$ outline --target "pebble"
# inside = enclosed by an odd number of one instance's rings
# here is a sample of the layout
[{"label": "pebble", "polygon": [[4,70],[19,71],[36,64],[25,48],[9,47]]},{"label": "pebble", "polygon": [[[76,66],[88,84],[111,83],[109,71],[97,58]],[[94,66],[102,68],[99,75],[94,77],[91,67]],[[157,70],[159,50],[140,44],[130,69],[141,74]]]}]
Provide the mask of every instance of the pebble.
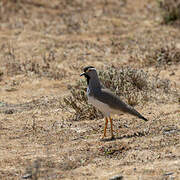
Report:
[{"label": "pebble", "polygon": [[108,180],[123,180],[123,176],[121,175],[116,175],[111,178]]}]

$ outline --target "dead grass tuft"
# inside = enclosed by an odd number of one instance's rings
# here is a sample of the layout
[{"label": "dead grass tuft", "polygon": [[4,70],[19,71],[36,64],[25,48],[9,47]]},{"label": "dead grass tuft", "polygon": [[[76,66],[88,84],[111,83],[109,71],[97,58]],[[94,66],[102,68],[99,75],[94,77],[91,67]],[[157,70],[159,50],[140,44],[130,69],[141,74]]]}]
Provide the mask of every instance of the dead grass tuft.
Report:
[{"label": "dead grass tuft", "polygon": [[28,162],[27,166],[26,164],[26,169],[24,175],[23,173],[22,179],[30,179],[37,180],[43,178],[48,178],[52,179],[53,178],[57,178],[57,175],[52,171],[54,171],[53,169],[57,166],[50,157],[48,158],[38,158],[32,162]]},{"label": "dead grass tuft", "polygon": [[75,111],[75,113],[72,118],[75,120],[84,119],[88,117],[89,119],[93,119],[97,118],[102,117],[102,113],[97,110],[92,106],[88,104],[87,103],[86,86],[86,82],[85,80],[81,80],[77,82],[77,83],[74,87],[70,87],[71,89],[71,95],[68,96],[63,99],[61,103],[61,107],[64,109],[70,110],[71,112],[71,110]]},{"label": "dead grass tuft", "polygon": [[178,0],[159,0],[158,3],[159,1],[159,6],[162,10],[163,21],[165,24],[169,24],[174,22],[178,20],[179,22],[180,20],[180,1]]},{"label": "dead grass tuft", "polygon": [[[133,106],[138,104],[142,104],[149,101],[157,100],[157,97],[163,95],[162,100],[170,94],[171,90],[170,85],[170,81],[161,79],[157,76],[151,75],[144,71],[140,69],[134,69],[130,67],[123,67],[119,69],[112,66],[104,70],[99,71],[99,77],[102,83],[108,88],[112,90],[116,94],[121,97],[121,99],[125,101],[129,104]],[[61,105],[62,107],[74,112],[72,119],[75,120],[100,118],[102,118],[102,113],[97,110],[93,107],[87,103],[86,88],[87,88],[86,81],[84,79],[77,82],[77,84],[73,87],[71,87],[71,95],[64,98]]]},{"label": "dead grass tuft", "polygon": [[175,46],[175,44],[171,43],[171,44],[164,46],[162,46],[156,49],[148,55],[147,54],[145,61],[143,62],[147,65],[155,65],[157,67],[163,67],[161,66],[165,67],[169,65],[176,64],[180,62],[180,49]]},{"label": "dead grass tuft", "polygon": [[99,154],[100,156],[104,156],[108,158],[117,157],[123,153],[131,149],[131,148],[124,144],[110,143],[111,144],[101,146],[99,149]]},{"label": "dead grass tuft", "polygon": [[24,74],[30,76],[34,74],[40,77],[44,77],[53,79],[57,79],[59,80],[64,78],[65,76],[66,78],[67,73],[63,68],[59,67],[58,68],[58,63],[56,59],[56,51],[54,50],[50,50],[42,55],[41,58],[41,60],[38,60],[32,57],[31,59],[21,59],[17,54],[15,50],[12,46],[8,46],[4,51],[3,54],[3,58],[5,66],[4,73],[8,76],[14,76],[20,74]]}]

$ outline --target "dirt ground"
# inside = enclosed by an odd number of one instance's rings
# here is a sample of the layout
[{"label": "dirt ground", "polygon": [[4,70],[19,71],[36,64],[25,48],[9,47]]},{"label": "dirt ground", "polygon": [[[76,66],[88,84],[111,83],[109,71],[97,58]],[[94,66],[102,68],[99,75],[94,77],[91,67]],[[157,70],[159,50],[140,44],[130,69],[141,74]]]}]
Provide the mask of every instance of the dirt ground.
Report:
[{"label": "dirt ground", "polygon": [[173,43],[176,48],[180,50],[180,25],[163,25],[161,13],[156,0],[83,0],[55,0],[49,1],[37,0],[1,0],[0,5],[0,138],[0,179],[19,179],[23,178],[40,179],[94,179],[107,180],[117,175],[129,180],[148,180],[152,179],[159,180],[180,179],[180,96],[166,98],[159,96],[156,101],[149,101],[136,107],[149,121],[145,122],[129,115],[115,116],[114,122],[115,140],[101,140],[104,124],[104,119],[88,119],[72,121],[69,117],[69,112],[61,108],[60,103],[62,98],[70,93],[69,88],[78,80],[83,67],[87,65],[92,65],[99,69],[114,65],[118,67],[129,66],[136,68],[141,68],[151,74],[158,74],[163,79],[167,79],[176,93],[180,95],[180,61],[166,65],[148,64],[151,54],[157,49]]}]

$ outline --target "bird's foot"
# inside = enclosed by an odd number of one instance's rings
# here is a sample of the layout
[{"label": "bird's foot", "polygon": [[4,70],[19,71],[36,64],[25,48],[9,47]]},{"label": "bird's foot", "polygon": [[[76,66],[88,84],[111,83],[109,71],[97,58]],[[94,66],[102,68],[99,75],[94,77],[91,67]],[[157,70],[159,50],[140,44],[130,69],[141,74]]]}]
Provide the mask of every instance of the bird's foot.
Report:
[{"label": "bird's foot", "polygon": [[107,135],[102,135],[104,136],[101,136],[102,141],[106,136]]},{"label": "bird's foot", "polygon": [[113,133],[111,136],[111,140],[114,140],[115,138]]}]

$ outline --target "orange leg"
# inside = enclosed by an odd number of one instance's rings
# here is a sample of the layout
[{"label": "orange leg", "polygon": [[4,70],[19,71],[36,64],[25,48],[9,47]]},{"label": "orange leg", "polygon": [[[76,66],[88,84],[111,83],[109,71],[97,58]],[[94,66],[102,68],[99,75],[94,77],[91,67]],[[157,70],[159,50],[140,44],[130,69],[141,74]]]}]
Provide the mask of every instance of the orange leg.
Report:
[{"label": "orange leg", "polygon": [[106,137],[106,131],[108,122],[108,118],[106,116],[105,118],[105,122],[104,133],[103,138]]},{"label": "orange leg", "polygon": [[109,117],[111,126],[111,136],[112,140],[114,137],[113,130],[113,126],[112,119],[113,118]]}]

